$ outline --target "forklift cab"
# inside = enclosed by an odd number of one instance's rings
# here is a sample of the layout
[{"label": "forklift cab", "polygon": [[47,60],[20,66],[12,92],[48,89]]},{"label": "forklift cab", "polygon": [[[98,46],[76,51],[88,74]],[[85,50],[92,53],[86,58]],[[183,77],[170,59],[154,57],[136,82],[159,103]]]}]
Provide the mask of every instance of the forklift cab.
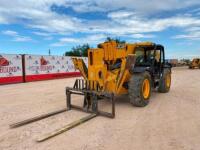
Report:
[{"label": "forklift cab", "polygon": [[164,47],[161,45],[155,45],[153,46],[144,46],[136,48],[136,53],[135,51],[136,57],[136,61],[135,65],[134,72],[138,72],[138,73],[146,71],[150,72],[151,76],[155,79],[160,79],[160,77],[163,71],[163,69],[165,65],[165,60]]}]

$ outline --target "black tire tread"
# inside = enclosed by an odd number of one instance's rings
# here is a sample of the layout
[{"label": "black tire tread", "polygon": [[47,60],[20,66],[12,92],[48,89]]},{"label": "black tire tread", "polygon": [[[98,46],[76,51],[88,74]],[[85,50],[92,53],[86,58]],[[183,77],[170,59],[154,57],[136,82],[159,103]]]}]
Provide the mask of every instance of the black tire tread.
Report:
[{"label": "black tire tread", "polygon": [[169,92],[170,88],[169,86],[169,89],[166,85],[166,81],[165,83],[166,78],[165,80],[167,74],[170,74],[171,76],[171,72],[170,69],[166,68],[167,69],[164,69],[163,75],[160,80],[158,90],[158,92],[162,93],[166,93]]},{"label": "black tire tread", "polygon": [[[135,106],[139,107],[143,107],[147,105],[149,102],[149,100],[144,100],[142,95],[141,92],[141,88],[144,78],[147,77],[149,78],[151,84],[150,76],[148,72],[143,72],[145,73],[133,74],[129,82],[129,90],[128,88],[130,103],[133,104]],[[151,94],[151,89],[150,92]]]}]

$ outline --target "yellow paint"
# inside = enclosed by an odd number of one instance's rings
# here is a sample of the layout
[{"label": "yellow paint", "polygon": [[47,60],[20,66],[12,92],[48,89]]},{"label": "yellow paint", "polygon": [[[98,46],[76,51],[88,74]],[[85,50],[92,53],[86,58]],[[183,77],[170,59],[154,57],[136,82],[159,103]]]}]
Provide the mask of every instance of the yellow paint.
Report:
[{"label": "yellow paint", "polygon": [[73,63],[75,67],[75,69],[78,69],[84,78],[85,79],[87,79],[87,77],[86,73],[84,69],[84,63],[82,59],[80,58],[72,58]]},{"label": "yellow paint", "polygon": [[[126,67],[127,63],[127,59],[128,55],[133,54],[135,54],[135,51],[137,47],[144,46],[151,46],[154,44],[150,42],[144,42],[132,44],[119,44],[114,41],[109,41],[111,42],[106,42],[99,44],[98,48],[88,50],[88,74],[87,78],[85,78],[85,74],[83,68],[83,63],[81,62],[77,63],[76,61],[73,61],[77,69],[79,69],[85,79],[98,82],[103,91],[112,92],[116,94],[127,94],[128,90],[122,86],[124,83],[129,81],[131,75]],[[121,66],[120,68],[112,69],[114,70],[109,69],[109,66],[115,65],[117,61],[121,61]]]},{"label": "yellow paint", "polygon": [[171,84],[171,75],[169,74],[167,74],[166,79],[166,84],[167,88],[169,88]]},{"label": "yellow paint", "polygon": [[194,68],[199,67],[200,69],[200,58],[194,58],[191,63],[190,66],[192,68]]},{"label": "yellow paint", "polygon": [[142,92],[144,99],[147,99],[149,97],[150,91],[150,83],[148,79],[146,79],[143,81],[142,88]]}]

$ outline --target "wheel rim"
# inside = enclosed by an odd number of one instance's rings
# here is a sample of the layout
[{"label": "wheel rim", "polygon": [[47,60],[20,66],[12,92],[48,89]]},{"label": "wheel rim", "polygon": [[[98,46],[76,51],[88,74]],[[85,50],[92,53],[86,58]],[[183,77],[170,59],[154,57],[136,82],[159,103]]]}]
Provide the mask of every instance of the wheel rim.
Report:
[{"label": "wheel rim", "polygon": [[150,92],[150,83],[148,79],[145,79],[143,82],[142,90],[143,96],[146,100],[149,96]]},{"label": "wheel rim", "polygon": [[170,74],[167,74],[166,79],[166,86],[169,88],[171,84],[171,78]]}]

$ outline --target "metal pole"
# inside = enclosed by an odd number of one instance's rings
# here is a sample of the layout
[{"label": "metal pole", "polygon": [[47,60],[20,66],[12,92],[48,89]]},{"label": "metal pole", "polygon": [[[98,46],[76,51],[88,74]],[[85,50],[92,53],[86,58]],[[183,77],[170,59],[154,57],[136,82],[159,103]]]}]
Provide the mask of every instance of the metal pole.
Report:
[{"label": "metal pole", "polygon": [[67,111],[66,107],[65,109],[63,109],[56,111],[45,114],[31,118],[30,118],[26,120],[11,124],[10,127],[10,128],[14,128],[22,126],[36,121],[49,117],[63,112]]},{"label": "metal pole", "polygon": [[111,98],[112,104],[112,115],[114,119],[115,116],[115,97],[113,93],[112,96],[112,100]]},{"label": "metal pole", "polygon": [[71,93],[67,88],[66,91],[66,100],[67,110],[70,110],[71,108]]},{"label": "metal pole", "polygon": [[51,133],[49,133],[41,137],[36,140],[37,142],[41,142],[51,138],[60,134],[73,128],[93,118],[97,116],[96,114],[91,114],[87,116],[71,123],[65,126],[60,129],[58,129]]}]

